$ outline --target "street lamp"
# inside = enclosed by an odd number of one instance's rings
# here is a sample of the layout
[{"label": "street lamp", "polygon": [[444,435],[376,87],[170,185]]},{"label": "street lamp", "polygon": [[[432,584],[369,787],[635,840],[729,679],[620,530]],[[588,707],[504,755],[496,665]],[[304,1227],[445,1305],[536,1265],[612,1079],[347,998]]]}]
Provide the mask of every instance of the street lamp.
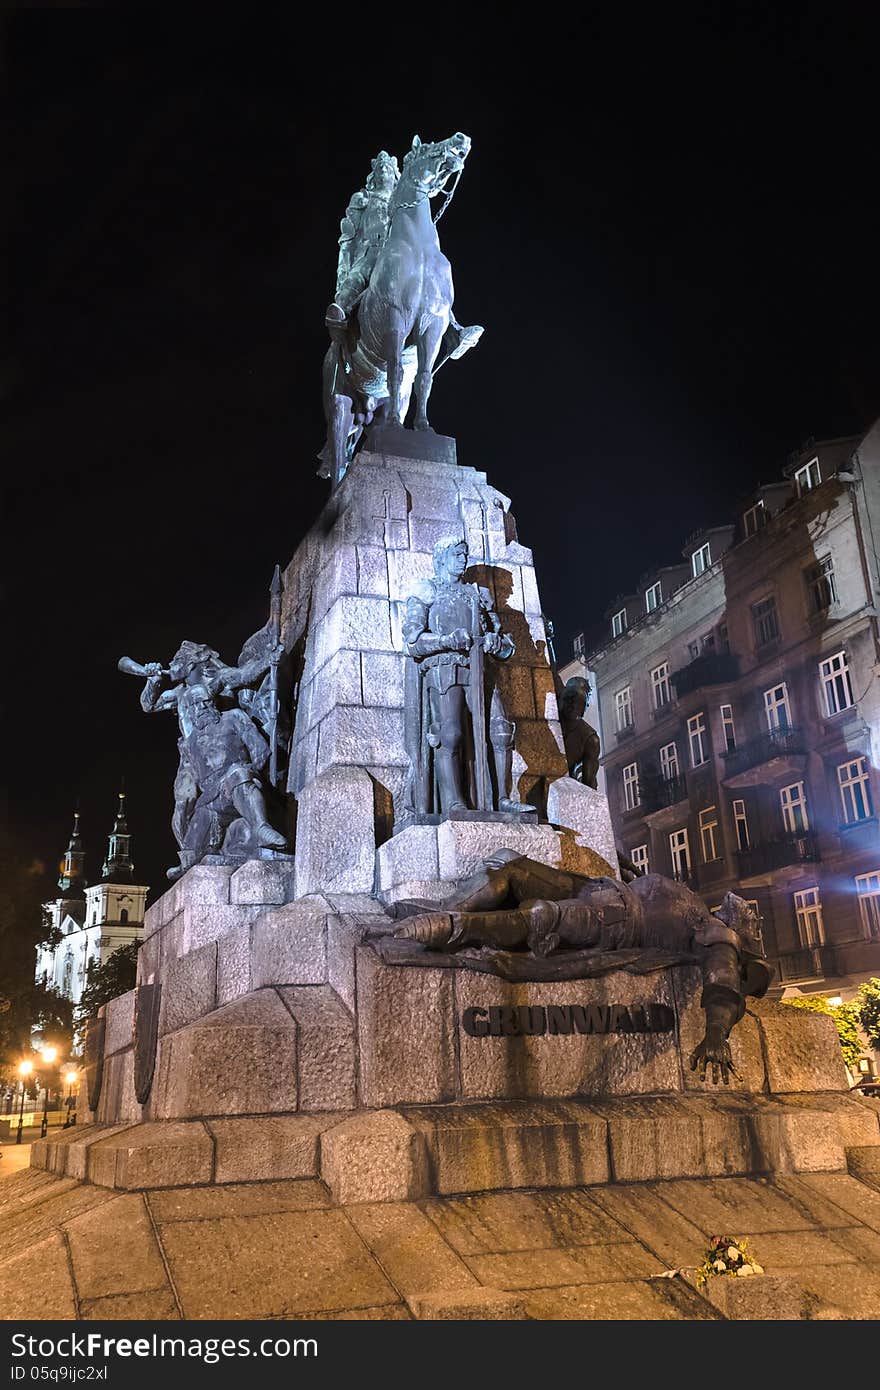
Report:
[{"label": "street lamp", "polygon": [[[47,1134],[48,1122],[48,1098],[49,1092],[48,1075],[45,1080],[44,1091],[44,1103],[40,1137],[45,1138]],[[42,1058],[50,1070],[57,1057],[58,1053],[56,1048],[51,1046],[45,1046],[42,1051]]]},{"label": "street lamp", "polygon": [[21,1081],[22,1090],[21,1095],[19,1119],[16,1142],[20,1144],[22,1140],[23,1116],[25,1089],[25,1078],[29,1076],[33,1071],[33,1063],[28,1060],[24,1060],[19,1064],[18,1071]]},{"label": "street lamp", "polygon": [[72,1109],[72,1089],[78,1080],[78,1072],[75,1070],[71,1070],[66,1073],[65,1080],[68,1087],[67,1106],[67,1114],[63,1128],[67,1128],[76,1124],[76,1111]]}]

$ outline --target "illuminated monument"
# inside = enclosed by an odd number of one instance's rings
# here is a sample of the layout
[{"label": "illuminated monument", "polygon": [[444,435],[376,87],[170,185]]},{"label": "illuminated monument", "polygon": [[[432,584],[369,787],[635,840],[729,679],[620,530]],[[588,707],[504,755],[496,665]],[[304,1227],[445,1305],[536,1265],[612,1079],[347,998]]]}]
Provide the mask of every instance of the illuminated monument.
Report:
[{"label": "illuminated monument", "polygon": [[[229,668],[204,649],[200,666],[137,668],[151,683],[150,708],[174,706],[180,718],[182,776],[176,804],[205,809],[206,834],[188,846],[182,874],[147,913],[137,989],[107,1006],[88,1034],[88,1092],[96,1123],[69,1151],[76,1175],[118,1190],[322,1177],[337,1203],[377,1202],[440,1194],[844,1166],[846,1146],[880,1144],[876,1116],[850,1097],[833,1022],[766,1002],[759,925],[734,895],[713,915],[678,883],[621,881],[605,796],[569,775],[535,570],[507,498],[478,467],[457,464],[456,442],[431,430],[426,412],[435,373],[480,338],[454,318],[451,273],[430,207],[446,208],[471,147],[461,133],[433,145],[415,141],[401,166],[383,151],[346,213],[323,375],[327,431],[319,468],[332,482],[328,500],[276,585],[281,651],[268,624],[261,646]],[[249,821],[229,840],[235,789],[245,784],[263,788],[279,842]],[[243,719],[259,733],[245,760],[236,740]],[[49,1143],[34,1159],[64,1169],[62,1145]],[[227,721],[231,762],[222,758]]]}]

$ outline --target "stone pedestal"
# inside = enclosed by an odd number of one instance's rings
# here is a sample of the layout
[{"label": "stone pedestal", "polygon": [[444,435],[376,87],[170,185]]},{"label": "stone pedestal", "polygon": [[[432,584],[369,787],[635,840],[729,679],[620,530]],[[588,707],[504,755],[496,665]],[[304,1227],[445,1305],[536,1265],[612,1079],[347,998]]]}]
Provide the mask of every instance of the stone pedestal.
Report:
[{"label": "stone pedestal", "polygon": [[493,666],[507,715],[515,722],[514,794],[546,815],[548,788],[567,772],[532,553],[519,543],[508,498],[488,484],[485,473],[451,464],[361,452],[285,571],[284,641],[301,655],[302,673],[288,788],[298,798],[296,894],[327,890],[330,880],[338,891],[372,892],[375,849],[390,838],[405,783],[403,606],[417,581],[431,575],[434,542],[453,533],[467,537],[471,563],[466,577],[491,590],[503,629],[517,645],[513,659]]}]

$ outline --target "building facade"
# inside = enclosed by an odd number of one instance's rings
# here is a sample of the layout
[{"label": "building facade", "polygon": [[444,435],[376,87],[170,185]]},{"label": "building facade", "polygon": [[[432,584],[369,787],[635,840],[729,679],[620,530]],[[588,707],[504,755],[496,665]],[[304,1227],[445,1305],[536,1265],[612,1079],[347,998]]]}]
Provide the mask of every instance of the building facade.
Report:
[{"label": "building facade", "polygon": [[89,963],[103,964],[118,947],[142,937],[148,886],[135,884],[125,806],[125,793],[120,791],[119,802],[100,881],[89,887],[85,877],[85,860],[77,811],[69,843],[62,862],[59,880],[60,896],[42,906],[48,927],[47,939],[37,947],[36,980],[58,991],[78,1006],[84,989]]},{"label": "building facade", "polygon": [[757,903],[766,945],[786,994],[819,992],[850,999],[863,979],[880,975],[880,781],[880,558],[880,421],[864,436],[813,443],[793,459],[781,480],[758,488],[732,523],[697,533],[685,544],[681,561],[643,575],[632,594],[618,597],[607,611],[608,640],[588,654],[581,649],[563,677],[587,666],[595,672],[603,764],[618,848],[641,868],[685,879],[714,908],[731,888]]}]

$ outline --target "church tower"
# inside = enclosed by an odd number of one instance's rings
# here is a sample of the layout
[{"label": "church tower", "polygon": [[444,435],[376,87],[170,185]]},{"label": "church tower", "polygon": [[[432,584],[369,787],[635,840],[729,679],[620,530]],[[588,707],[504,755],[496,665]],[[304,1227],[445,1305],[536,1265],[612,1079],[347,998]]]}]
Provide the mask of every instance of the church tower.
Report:
[{"label": "church tower", "polygon": [[108,842],[108,850],[102,868],[102,881],[120,883],[133,880],[133,866],[130,856],[130,837],[126,816],[124,783],[118,794],[118,806],[114,823]]},{"label": "church tower", "polygon": [[72,900],[82,896],[86,883],[84,872],[84,855],[80,830],[80,814],[78,808],[74,813],[74,822],[68,845],[61,863],[58,884],[62,891],[63,898]]}]

